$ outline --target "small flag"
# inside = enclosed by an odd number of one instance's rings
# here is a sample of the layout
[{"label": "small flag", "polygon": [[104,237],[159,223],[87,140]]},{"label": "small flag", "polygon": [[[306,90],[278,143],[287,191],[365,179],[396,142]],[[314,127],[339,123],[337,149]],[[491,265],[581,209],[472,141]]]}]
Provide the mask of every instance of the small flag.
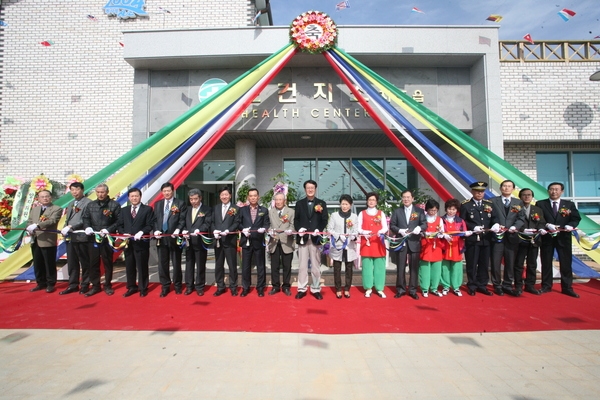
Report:
[{"label": "small flag", "polygon": [[96,22],[98,22],[98,20],[95,16],[88,14],[87,17],[89,20]]},{"label": "small flag", "polygon": [[413,7],[411,11],[411,12],[415,13],[419,13],[424,14],[424,12],[416,7]]},{"label": "small flag", "polygon": [[262,11],[260,9],[255,16],[252,21],[254,25],[255,23],[256,25],[256,22],[261,15],[262,15]]},{"label": "small flag", "polygon": [[493,14],[486,18],[486,20],[499,23],[503,18],[501,15]]},{"label": "small flag", "polygon": [[45,41],[40,42],[40,44],[46,47],[52,46],[54,43],[53,41],[49,40]]},{"label": "small flag", "polygon": [[159,10],[164,13],[170,13],[168,14],[172,13],[167,9],[160,7],[158,7]]},{"label": "small flag", "polygon": [[557,13],[565,22],[569,21],[570,18],[576,15],[577,14],[573,11],[565,8],[563,9]]},{"label": "small flag", "polygon": [[530,34],[529,33],[525,35],[524,36],[523,38],[527,41],[532,44],[535,44]]},{"label": "small flag", "polygon": [[343,9],[350,8],[349,3],[348,1],[342,1],[336,4],[336,11],[339,11]]},{"label": "small flag", "polygon": [[600,36],[595,36],[594,39],[596,39],[600,38]]},{"label": "small flag", "polygon": [[8,22],[7,24],[4,20],[0,20],[0,26],[8,26]]},{"label": "small flag", "polygon": [[487,45],[491,47],[491,39],[487,37],[479,36],[479,44],[483,44]]}]

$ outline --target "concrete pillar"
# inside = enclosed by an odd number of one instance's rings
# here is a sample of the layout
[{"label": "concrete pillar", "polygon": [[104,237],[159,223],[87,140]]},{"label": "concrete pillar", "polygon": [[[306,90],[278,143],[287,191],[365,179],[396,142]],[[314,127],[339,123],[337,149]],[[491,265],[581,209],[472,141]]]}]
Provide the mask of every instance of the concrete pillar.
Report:
[{"label": "concrete pillar", "polygon": [[236,187],[240,185],[245,180],[251,187],[255,187],[256,183],[256,141],[249,139],[238,139],[235,144],[235,160],[236,170],[235,177]]}]

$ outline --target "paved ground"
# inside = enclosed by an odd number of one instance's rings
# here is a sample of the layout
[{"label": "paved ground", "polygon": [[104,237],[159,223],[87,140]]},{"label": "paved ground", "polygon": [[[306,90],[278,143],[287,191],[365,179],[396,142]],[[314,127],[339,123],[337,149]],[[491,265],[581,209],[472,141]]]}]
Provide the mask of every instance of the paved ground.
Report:
[{"label": "paved ground", "polygon": [[35,330],[0,330],[0,399],[39,399],[58,398],[81,399],[109,398],[140,399],[160,398],[279,399],[393,399],[400,398],[475,399],[489,398],[510,399],[598,399],[600,372],[600,331],[569,331],[479,334],[418,334],[329,335],[210,332],[85,331]]}]

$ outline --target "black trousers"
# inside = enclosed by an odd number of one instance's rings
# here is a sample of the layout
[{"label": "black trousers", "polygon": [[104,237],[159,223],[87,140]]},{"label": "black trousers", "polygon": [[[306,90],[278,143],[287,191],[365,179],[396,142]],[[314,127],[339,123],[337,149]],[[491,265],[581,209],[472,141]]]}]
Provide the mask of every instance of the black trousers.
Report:
[{"label": "black trousers", "polygon": [[185,278],[186,288],[198,290],[204,289],[206,281],[206,272],[207,250],[201,245],[190,245],[186,251],[186,265]]},{"label": "black trousers", "polygon": [[[336,292],[340,292],[342,289],[342,284],[341,273],[342,261],[338,261],[334,260],[333,262],[334,276],[334,283]],[[344,290],[349,291],[351,287],[352,283],[353,275],[354,261],[345,261],[345,283]]]},{"label": "black trousers", "polygon": [[525,261],[526,259],[526,269],[525,288],[533,289],[536,281],[537,259],[539,252],[539,247],[529,243],[521,243],[519,246],[515,263],[515,289],[522,289],[522,274]]},{"label": "black trousers", "polygon": [[262,245],[260,248],[255,247],[251,245],[249,246],[242,246],[242,286],[244,290],[248,290],[251,285],[251,273],[253,257],[256,263],[257,269],[257,282],[256,286],[257,290],[264,290],[266,283],[265,249]]},{"label": "black trousers", "polygon": [[481,289],[486,288],[489,278],[488,271],[490,260],[490,246],[488,245],[466,244],[465,256],[467,277],[467,287],[471,290]]},{"label": "black trousers", "polygon": [[75,288],[79,287],[80,279],[81,276],[81,287],[88,287],[90,282],[89,269],[90,271],[90,260],[88,242],[77,242],[69,241],[66,243],[67,251],[67,262],[69,278],[69,288]]},{"label": "black trousers", "polygon": [[[290,289],[291,285],[291,274],[293,255],[293,251],[289,253],[285,253],[282,248],[281,243],[278,243],[273,253],[271,253],[271,277],[273,288],[279,288],[281,287]],[[280,275],[280,266],[282,267],[283,283],[281,286]]]},{"label": "black trousers", "polygon": [[543,243],[541,247],[542,280],[542,289],[551,289],[553,284],[553,269],[552,265],[554,250],[557,252],[561,277],[561,291],[572,290],[572,283],[573,279],[572,272],[572,248],[570,242],[568,246],[563,246],[559,245],[556,238],[552,238],[552,242],[548,244]]},{"label": "black trousers", "polygon": [[113,258],[114,252],[105,239],[101,243],[91,242],[88,243],[88,249],[90,260],[89,276],[90,282],[94,288],[100,289],[100,260],[102,260],[105,272],[105,288],[112,287],[113,267]]},{"label": "black trousers", "polygon": [[[138,289],[142,292],[147,292],[149,281],[149,246],[141,244],[133,243],[130,241],[127,247],[124,251],[126,268],[127,289]],[[136,274],[137,276],[137,285],[136,282]]]},{"label": "black trousers", "polygon": [[56,260],[57,246],[47,247],[40,247],[34,241],[31,245],[32,254],[34,266],[34,272],[37,285],[45,287],[55,286],[57,279]]},{"label": "black trousers", "polygon": [[229,287],[233,290],[237,289],[237,280],[238,276],[237,267],[237,260],[236,247],[223,247],[221,243],[221,246],[215,248],[215,278],[218,290],[222,290],[225,289],[224,277],[225,275],[224,264],[226,260],[229,268],[229,279],[230,277]]},{"label": "black trousers", "polygon": [[[175,239],[169,238],[164,238],[160,240],[160,244],[157,248],[158,258],[158,269],[159,279],[163,289],[169,289],[172,282],[173,282],[176,289],[181,289],[182,285],[182,249],[176,243]],[[173,267],[173,279],[171,281],[169,265],[170,261]]]},{"label": "black trousers", "polygon": [[405,245],[403,248],[396,252],[397,256],[397,270],[396,289],[398,293],[403,294],[407,292],[405,269],[408,256],[409,274],[409,281],[408,292],[414,295],[417,291],[418,284],[419,266],[420,252],[413,252]]},{"label": "black trousers", "polygon": [[[514,275],[514,267],[516,259],[516,255],[519,243],[511,243],[507,241],[500,242],[492,243],[491,270],[491,280],[494,288],[499,288],[501,287],[509,290],[512,289],[512,285],[515,278]],[[502,276],[501,272],[501,264],[504,263],[504,272]]]}]

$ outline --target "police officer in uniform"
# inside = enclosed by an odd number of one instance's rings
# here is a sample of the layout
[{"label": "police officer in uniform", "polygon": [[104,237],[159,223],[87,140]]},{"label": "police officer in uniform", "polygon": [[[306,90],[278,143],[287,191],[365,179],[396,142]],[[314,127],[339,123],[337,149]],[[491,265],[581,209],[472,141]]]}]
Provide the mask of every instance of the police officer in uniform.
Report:
[{"label": "police officer in uniform", "polygon": [[474,296],[477,291],[485,295],[491,296],[494,294],[486,288],[489,278],[488,270],[490,261],[491,238],[488,230],[491,226],[492,216],[492,203],[484,198],[485,191],[488,186],[486,182],[474,182],[470,186],[472,194],[472,198],[463,202],[460,209],[460,217],[466,222],[468,230],[474,233],[465,239],[465,254],[467,277],[467,287],[469,295]]}]

